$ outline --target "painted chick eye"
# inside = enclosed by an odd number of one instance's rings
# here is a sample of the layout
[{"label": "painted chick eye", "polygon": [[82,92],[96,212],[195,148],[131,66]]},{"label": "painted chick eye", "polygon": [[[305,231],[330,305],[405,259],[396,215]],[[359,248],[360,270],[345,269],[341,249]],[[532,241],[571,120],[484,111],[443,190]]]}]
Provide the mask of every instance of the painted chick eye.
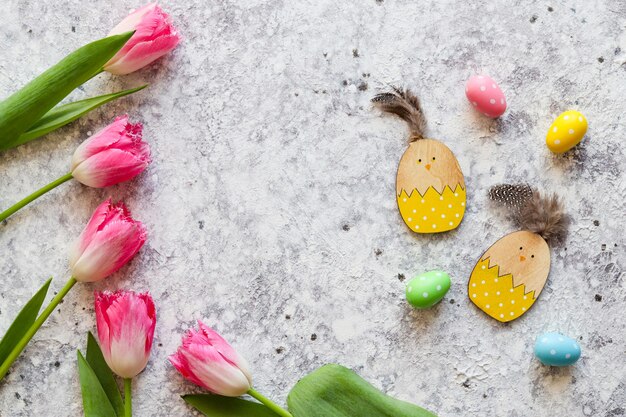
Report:
[{"label": "painted chick eye", "polygon": [[422,161],[422,159],[418,159],[418,163],[421,163]]},{"label": "painted chick eye", "polygon": [[433,157],[432,160],[435,161],[435,157]]},{"label": "painted chick eye", "polygon": [[530,258],[534,258],[534,254],[530,256],[532,257]]},{"label": "painted chick eye", "polygon": [[523,247],[518,248],[521,250],[523,250]]}]

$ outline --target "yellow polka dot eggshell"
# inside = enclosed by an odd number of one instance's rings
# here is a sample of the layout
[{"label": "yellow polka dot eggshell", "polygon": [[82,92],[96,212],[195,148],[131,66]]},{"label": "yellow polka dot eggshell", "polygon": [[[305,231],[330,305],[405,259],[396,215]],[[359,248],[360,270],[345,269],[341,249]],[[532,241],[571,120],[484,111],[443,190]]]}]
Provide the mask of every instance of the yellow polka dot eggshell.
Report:
[{"label": "yellow polka dot eggshell", "polygon": [[546,143],[549,149],[555,153],[564,153],[580,143],[587,131],[588,125],[587,121],[583,114],[577,111],[571,110],[564,112],[555,119],[548,131],[546,138]]}]

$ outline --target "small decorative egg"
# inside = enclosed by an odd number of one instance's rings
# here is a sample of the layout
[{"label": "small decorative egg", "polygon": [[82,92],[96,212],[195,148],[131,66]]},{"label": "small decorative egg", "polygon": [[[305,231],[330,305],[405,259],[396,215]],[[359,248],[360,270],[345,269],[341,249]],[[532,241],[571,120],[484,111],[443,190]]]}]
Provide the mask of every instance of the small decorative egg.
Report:
[{"label": "small decorative egg", "polygon": [[581,349],[577,342],[573,339],[558,333],[545,333],[537,338],[534,349],[535,356],[544,364],[550,366],[568,366],[574,364],[580,357],[581,353]]},{"label": "small decorative egg", "polygon": [[482,113],[486,116],[492,118],[496,118],[502,115],[505,111],[507,106],[504,94],[496,82],[491,77],[482,75],[473,76],[467,81],[465,90],[466,96],[475,109]]},{"label": "small decorative egg", "polygon": [[549,149],[555,153],[563,153],[569,150],[575,146],[580,142],[587,131],[588,125],[586,118],[579,111],[570,110],[564,112],[556,118],[549,128],[546,138],[546,143]]},{"label": "small decorative egg", "polygon": [[450,276],[442,271],[436,270],[423,273],[410,280],[407,284],[406,289],[406,297],[408,302],[414,307],[420,309],[424,309],[429,308],[441,301],[449,289],[451,284]]}]

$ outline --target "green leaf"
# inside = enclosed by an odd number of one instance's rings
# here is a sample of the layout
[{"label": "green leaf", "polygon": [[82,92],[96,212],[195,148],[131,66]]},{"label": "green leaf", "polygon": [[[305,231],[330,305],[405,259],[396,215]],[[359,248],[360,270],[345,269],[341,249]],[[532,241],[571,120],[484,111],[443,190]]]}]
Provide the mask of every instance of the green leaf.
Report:
[{"label": "green leaf", "polygon": [[4,362],[11,351],[15,348],[16,344],[20,341],[28,329],[32,326],[36,319],[47,294],[48,289],[52,279],[50,277],[32,298],[27,303],[22,309],[5,334],[0,342],[0,364]]},{"label": "green leaf", "polygon": [[335,364],[330,364],[322,367],[301,379],[294,387],[288,395],[288,408],[294,417],[352,417],[356,416],[379,417],[436,417],[435,415],[417,406],[393,398],[382,393],[351,370]]},{"label": "green leaf", "polygon": [[123,34],[111,36],[88,44],[78,49],[47,70],[18,91],[0,103],[0,151],[17,146],[20,135],[31,127],[51,109],[77,87],[98,74],[104,64],[119,51],[135,32],[128,32]]},{"label": "green leaf", "polygon": [[147,84],[139,87],[118,92],[99,96],[59,106],[54,108],[47,113],[25,132],[14,142],[13,146],[18,146],[55,130],[79,118],[85,114],[115,99],[134,93],[147,87]]},{"label": "green leaf", "polygon": [[121,394],[113,373],[108,366],[104,358],[101,350],[94,336],[89,331],[87,345],[86,360],[98,379],[101,386],[105,392],[118,417],[122,417],[124,414],[124,405]]},{"label": "green leaf", "polygon": [[210,394],[198,394],[196,395],[187,395],[181,396],[185,401],[206,416],[213,417],[275,417],[278,415],[262,404],[241,399]]},{"label": "green leaf", "polygon": [[118,417],[95,373],[83,356],[80,351],[77,351],[78,359],[79,376],[81,387],[83,402],[84,413],[85,417]]}]

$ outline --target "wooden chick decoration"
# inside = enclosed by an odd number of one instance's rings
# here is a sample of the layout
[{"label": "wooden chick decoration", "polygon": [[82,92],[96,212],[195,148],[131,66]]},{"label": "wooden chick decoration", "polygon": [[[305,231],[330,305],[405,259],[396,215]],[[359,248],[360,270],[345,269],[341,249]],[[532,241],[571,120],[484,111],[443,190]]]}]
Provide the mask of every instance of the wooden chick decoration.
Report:
[{"label": "wooden chick decoration", "polygon": [[463,174],[457,160],[451,150],[439,140],[424,138],[426,123],[418,98],[408,89],[402,90],[394,87],[392,92],[378,94],[372,100],[373,104],[382,111],[397,115],[408,124],[410,131],[409,146],[402,156],[398,168],[396,182],[396,195],[399,211],[406,225],[415,233],[435,233],[449,231],[459,226],[465,213],[466,192]]},{"label": "wooden chick decoration", "polygon": [[472,271],[468,284],[468,294],[471,301],[479,308],[493,318],[501,322],[509,322],[522,316],[535,302],[542,290],[548,277],[550,266],[550,250],[548,244],[562,241],[567,233],[567,218],[563,211],[562,204],[556,195],[544,196],[526,184],[514,185],[504,184],[492,187],[488,193],[491,199],[512,209],[515,220],[523,230],[508,234],[493,244],[482,256]]}]

